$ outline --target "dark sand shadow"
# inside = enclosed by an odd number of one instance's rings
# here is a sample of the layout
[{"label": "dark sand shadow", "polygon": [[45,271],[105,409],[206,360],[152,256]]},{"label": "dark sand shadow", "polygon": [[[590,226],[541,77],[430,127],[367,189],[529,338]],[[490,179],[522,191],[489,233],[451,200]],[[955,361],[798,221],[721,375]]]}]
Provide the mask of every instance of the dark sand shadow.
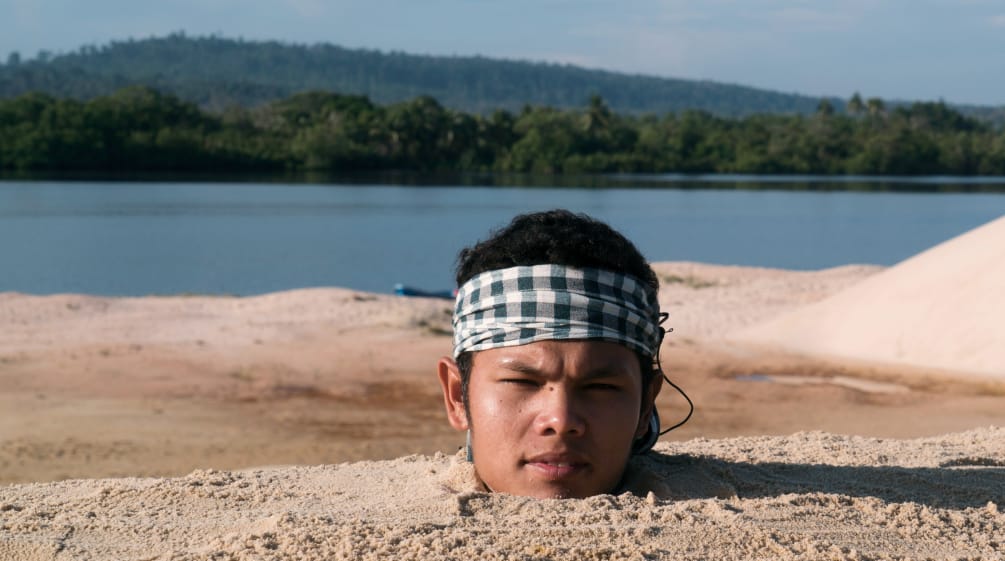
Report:
[{"label": "dark sand shadow", "polygon": [[[639,466],[650,473],[640,477],[639,484],[651,484],[653,493],[664,498],[767,498],[790,494],[822,493],[858,497],[871,497],[893,503],[912,502],[932,507],[952,509],[983,508],[990,502],[1005,506],[1005,461],[991,458],[977,457],[954,460],[938,467],[866,466],[846,466],[774,462],[756,463],[729,461],[713,458],[653,453]],[[633,491],[638,492],[638,485],[633,485]]]}]

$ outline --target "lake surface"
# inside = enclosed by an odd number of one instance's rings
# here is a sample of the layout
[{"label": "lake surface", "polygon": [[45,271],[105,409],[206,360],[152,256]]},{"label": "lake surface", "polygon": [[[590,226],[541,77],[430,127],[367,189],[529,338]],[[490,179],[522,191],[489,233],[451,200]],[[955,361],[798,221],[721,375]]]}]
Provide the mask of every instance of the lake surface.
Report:
[{"label": "lake surface", "polygon": [[373,184],[181,183],[164,182],[0,181],[0,290],[42,294],[69,292],[114,295],[199,293],[248,295],[311,286],[338,286],[389,293],[398,282],[430,290],[452,289],[452,270],[457,252],[506,223],[516,213],[562,207],[591,214],[625,233],[651,261],[681,260],[800,269],[816,269],[852,263],[893,264],[927,248],[1005,214],[1005,193],[917,193],[773,190],[757,184],[757,190],[648,187],[649,180],[640,177],[637,188],[545,188]]}]

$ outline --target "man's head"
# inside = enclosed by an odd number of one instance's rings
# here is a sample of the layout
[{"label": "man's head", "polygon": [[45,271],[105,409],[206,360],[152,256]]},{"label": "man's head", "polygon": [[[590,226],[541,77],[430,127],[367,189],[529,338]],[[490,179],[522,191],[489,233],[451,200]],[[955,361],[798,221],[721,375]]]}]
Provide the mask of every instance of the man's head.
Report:
[{"label": "man's head", "polygon": [[482,242],[461,252],[457,269],[458,301],[455,313],[455,357],[440,359],[439,374],[450,423],[459,430],[470,430],[476,472],[491,490],[540,497],[579,497],[614,491],[622,476],[635,441],[646,434],[661,380],[653,365],[659,344],[658,279],[634,245],[607,225],[586,216],[557,210],[517,216],[508,226]]}]

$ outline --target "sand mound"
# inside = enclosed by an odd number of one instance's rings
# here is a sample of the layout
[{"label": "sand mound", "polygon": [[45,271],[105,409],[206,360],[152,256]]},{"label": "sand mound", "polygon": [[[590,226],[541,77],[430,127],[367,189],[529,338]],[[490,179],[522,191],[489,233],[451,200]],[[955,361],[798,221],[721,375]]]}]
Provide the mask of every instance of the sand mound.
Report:
[{"label": "sand mound", "polygon": [[881,271],[882,267],[867,265],[848,265],[813,271],[799,271],[754,267],[715,265],[691,262],[665,262],[652,264],[661,282],[660,296],[661,309],[671,314],[667,325],[673,327],[669,342],[711,342],[725,339],[729,333],[762,322],[839,292]]},{"label": "sand mound", "polygon": [[823,300],[733,334],[734,339],[775,346],[800,353],[825,355],[979,375],[1005,379],[1005,328],[1002,323],[1005,312],[1005,216],[926,251]]},{"label": "sand mound", "polygon": [[1005,429],[987,428],[942,437],[913,440],[880,440],[812,432],[785,436],[661,443],[657,453],[632,465],[632,484],[639,495],[600,496],[581,500],[539,500],[476,492],[468,464],[453,456],[411,456],[392,461],[232,472],[200,471],[175,479],[82,480],[0,487],[0,558],[26,560],[59,559],[235,559],[724,559],[999,558],[1005,539]]}]

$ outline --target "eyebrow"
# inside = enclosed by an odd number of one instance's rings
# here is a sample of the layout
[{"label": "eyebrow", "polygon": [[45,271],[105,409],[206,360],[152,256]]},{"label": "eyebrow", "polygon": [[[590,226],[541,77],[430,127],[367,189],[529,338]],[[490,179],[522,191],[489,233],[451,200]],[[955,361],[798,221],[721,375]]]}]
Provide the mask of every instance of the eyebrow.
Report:
[{"label": "eyebrow", "polygon": [[[623,376],[625,373],[615,368],[609,367],[602,367],[589,370],[577,377],[583,380],[590,380],[604,378],[613,378]],[[538,377],[546,378],[547,376],[537,368],[528,364],[517,361],[503,363],[500,366],[505,369],[517,373]]]},{"label": "eyebrow", "polygon": [[538,369],[528,364],[517,361],[509,361],[499,364],[500,367],[506,370],[518,373],[537,376],[543,376],[542,372]]}]

